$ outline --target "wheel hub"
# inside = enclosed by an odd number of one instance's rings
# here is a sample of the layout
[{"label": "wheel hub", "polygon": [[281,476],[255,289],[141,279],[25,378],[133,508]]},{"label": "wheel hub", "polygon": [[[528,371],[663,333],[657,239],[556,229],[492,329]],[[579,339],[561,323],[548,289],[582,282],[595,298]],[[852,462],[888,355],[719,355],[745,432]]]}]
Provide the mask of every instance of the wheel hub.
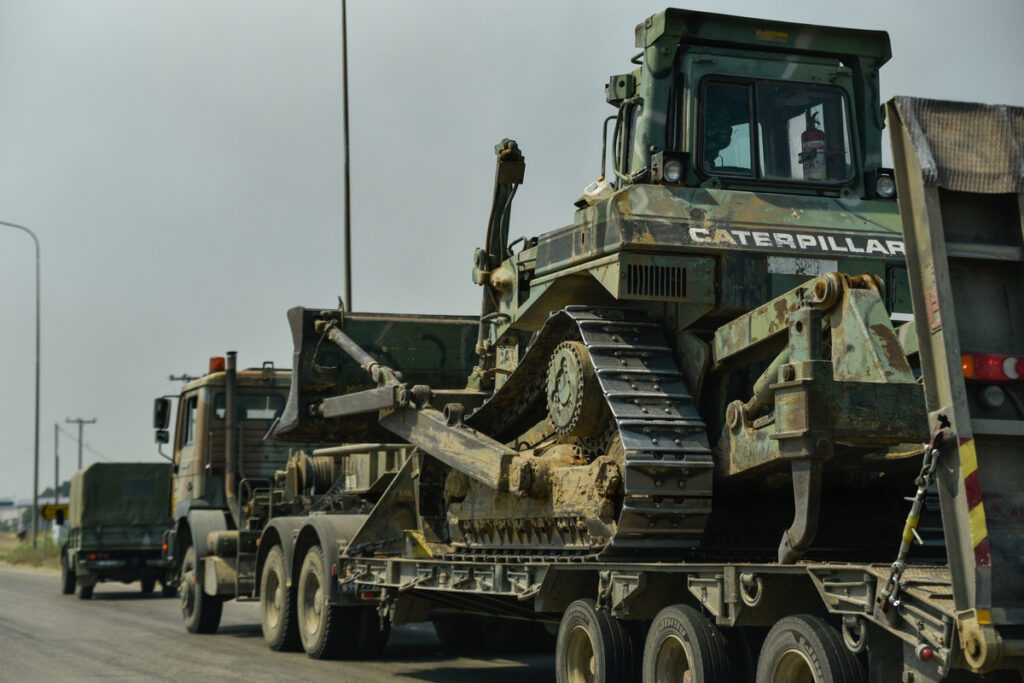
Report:
[{"label": "wheel hub", "polygon": [[596,662],[593,643],[585,628],[578,626],[572,630],[569,636],[567,648],[567,671],[569,683],[592,683],[596,678]]},{"label": "wheel hub", "polygon": [[679,681],[683,683],[690,683],[692,679],[692,672],[684,644],[680,638],[673,635],[664,639],[660,645],[657,654],[655,669],[658,673],[658,680],[669,681]]},{"label": "wheel hub", "polygon": [[796,649],[792,649],[784,652],[776,664],[772,677],[772,683],[819,683],[814,673],[814,669],[806,654]]}]

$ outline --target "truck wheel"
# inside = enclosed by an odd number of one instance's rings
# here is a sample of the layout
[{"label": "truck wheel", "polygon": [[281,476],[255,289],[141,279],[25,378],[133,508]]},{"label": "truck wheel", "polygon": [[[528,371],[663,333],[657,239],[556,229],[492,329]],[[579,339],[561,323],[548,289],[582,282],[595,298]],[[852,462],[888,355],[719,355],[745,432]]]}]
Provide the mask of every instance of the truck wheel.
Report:
[{"label": "truck wheel", "polygon": [[341,626],[343,616],[341,607],[329,604],[327,580],[323,567],[323,552],[319,545],[314,545],[308,549],[301,566],[296,596],[296,606],[299,636],[304,650],[312,659],[332,659],[340,656],[340,648],[343,638]]},{"label": "truck wheel", "polygon": [[70,595],[75,592],[76,584],[76,579],[75,572],[72,568],[68,566],[69,559],[66,555],[62,555],[61,562],[61,583],[63,595]]},{"label": "truck wheel", "polygon": [[662,609],[655,617],[648,632],[643,653],[642,676],[643,683],[667,683],[686,680],[687,673],[692,680],[710,683],[726,683],[734,680],[728,662],[725,639],[721,632],[712,622],[694,607],[687,605],[673,605]]},{"label": "truck wheel", "polygon": [[182,611],[187,631],[191,633],[213,633],[217,630],[221,616],[223,604],[219,598],[206,595],[196,578],[196,565],[194,548],[190,546],[186,551],[181,566],[180,580]]},{"label": "truck wheel", "polygon": [[295,602],[295,588],[289,585],[286,579],[284,557],[280,546],[274,546],[269,551],[262,571],[260,589],[261,623],[264,638],[271,649],[277,651],[290,651],[298,649],[299,639]]},{"label": "truck wheel", "polygon": [[583,599],[572,602],[563,614],[556,642],[556,680],[560,683],[612,683],[618,681],[636,680],[636,660],[629,635],[622,623],[606,612],[597,610],[593,600]]},{"label": "truck wheel", "polygon": [[385,646],[390,633],[390,625],[386,623],[384,629],[380,629],[376,611],[372,606],[342,606],[329,604],[329,577],[325,575],[323,550],[316,544],[308,549],[300,570],[296,598],[296,611],[299,633],[303,649],[313,659],[368,658],[378,655]]},{"label": "truck wheel", "polygon": [[141,579],[141,592],[144,594],[148,594],[152,593],[155,588],[156,580],[151,578]]},{"label": "truck wheel", "polygon": [[846,649],[838,632],[822,619],[815,616],[802,614],[784,618],[774,625],[766,637],[760,655],[757,668],[757,683],[863,683],[866,679],[860,663],[855,656]]},{"label": "truck wheel", "polygon": [[94,590],[94,585],[87,585],[79,583],[78,586],[78,598],[81,600],[87,600],[92,598]]}]

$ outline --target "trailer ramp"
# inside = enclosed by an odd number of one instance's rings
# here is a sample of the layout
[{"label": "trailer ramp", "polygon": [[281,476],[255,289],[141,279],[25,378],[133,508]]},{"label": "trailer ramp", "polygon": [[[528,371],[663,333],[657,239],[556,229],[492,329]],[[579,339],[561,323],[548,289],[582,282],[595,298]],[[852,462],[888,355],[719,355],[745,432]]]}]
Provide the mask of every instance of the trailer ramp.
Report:
[{"label": "trailer ramp", "polygon": [[1024,650],[1024,382],[1024,126],[1024,108],[897,97],[887,103],[910,285],[929,420],[940,451],[937,478],[952,583],[955,618],[964,661],[975,672],[1020,665]]}]

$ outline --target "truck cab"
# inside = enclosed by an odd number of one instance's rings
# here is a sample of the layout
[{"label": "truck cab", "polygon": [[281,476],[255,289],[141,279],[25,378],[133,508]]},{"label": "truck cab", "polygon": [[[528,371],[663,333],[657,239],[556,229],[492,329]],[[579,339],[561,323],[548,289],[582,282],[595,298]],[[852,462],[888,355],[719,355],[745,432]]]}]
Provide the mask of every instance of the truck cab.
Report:
[{"label": "truck cab", "polygon": [[223,357],[212,358],[209,373],[184,385],[179,398],[175,420],[173,451],[172,515],[175,520],[186,518],[191,509],[228,509],[224,483],[226,476],[239,480],[271,481],[275,471],[283,467],[288,457],[288,447],[262,440],[273,422],[283,412],[288,390],[290,373],[286,370],[277,370],[270,364],[237,372],[236,447],[240,456],[236,472],[226,472],[227,400],[226,374]]},{"label": "truck cab", "polygon": [[[174,427],[170,508],[172,526],[164,535],[163,551],[168,563],[168,584],[180,586],[185,623],[191,632],[216,630],[223,600],[251,593],[255,569],[256,543],[266,519],[266,510],[253,511],[253,498],[272,487],[275,472],[284,468],[290,449],[263,439],[284,408],[291,374],[266,362],[259,368],[236,370],[234,351],[225,357],[212,357],[207,375],[186,382],[178,398]],[[230,581],[223,581],[208,594],[203,594],[204,559],[220,550],[230,559]],[[171,398],[163,397],[155,401],[154,423],[157,443],[170,443]]]}]

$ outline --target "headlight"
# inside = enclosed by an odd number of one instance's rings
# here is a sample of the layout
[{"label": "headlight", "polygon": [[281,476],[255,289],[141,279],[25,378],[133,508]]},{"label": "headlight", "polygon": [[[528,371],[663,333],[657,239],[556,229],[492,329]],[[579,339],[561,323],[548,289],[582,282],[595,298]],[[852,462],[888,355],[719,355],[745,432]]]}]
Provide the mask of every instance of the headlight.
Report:
[{"label": "headlight", "polygon": [[669,160],[664,164],[663,177],[664,181],[671,183],[677,183],[682,179],[683,169],[681,162],[677,160]]},{"label": "headlight", "polygon": [[878,196],[888,199],[895,197],[896,193],[896,187],[894,178],[890,175],[879,174],[876,178],[876,192]]}]

